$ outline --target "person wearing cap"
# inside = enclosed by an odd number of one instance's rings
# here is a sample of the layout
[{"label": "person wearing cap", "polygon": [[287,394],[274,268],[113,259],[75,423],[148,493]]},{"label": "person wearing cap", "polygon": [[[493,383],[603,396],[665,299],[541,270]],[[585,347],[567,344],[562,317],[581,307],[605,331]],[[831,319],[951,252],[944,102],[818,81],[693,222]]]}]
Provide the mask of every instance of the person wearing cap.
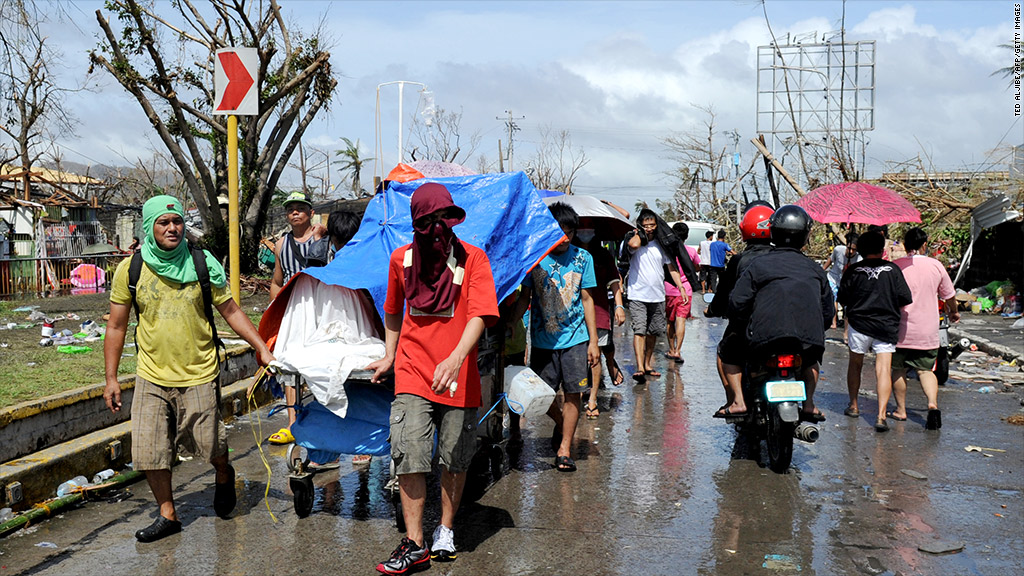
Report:
[{"label": "person wearing cap", "polygon": [[[142,542],[151,542],[181,531],[173,500],[171,468],[176,459],[176,448],[179,443],[214,466],[216,471],[214,509],[218,517],[227,517],[235,507],[235,472],[229,461],[225,428],[219,416],[218,357],[193,256],[185,238],[182,204],[172,196],[161,195],[152,198],[143,205],[143,228],[145,235],[141,249],[142,266],[136,289],[138,365],[131,410],[133,469],[143,470],[160,510],[153,524],[136,532],[135,537]],[[108,408],[116,413],[122,408],[118,370],[132,305],[129,277],[131,258],[125,258],[115,271],[104,347],[105,379],[104,399]],[[253,347],[261,364],[268,365],[275,359],[247,316],[230,296],[223,267],[209,252],[203,251],[212,291],[212,304],[235,332]]]},{"label": "person wearing cap", "polygon": [[[295,275],[307,267],[306,257],[314,243],[321,239],[323,227],[312,225],[311,219],[314,213],[312,206],[304,193],[295,190],[285,199],[284,209],[291,230],[277,240],[274,251],[275,263],[270,288],[270,299],[275,299],[285,284]],[[284,387],[287,408],[288,426],[270,435],[268,441],[272,444],[289,444],[295,441],[290,429],[296,419],[296,412],[294,408],[296,397],[297,376],[286,375],[279,378]]]},{"label": "person wearing cap", "polygon": [[[380,380],[384,373],[395,368],[395,399],[390,413],[391,456],[399,483],[406,535],[388,559],[377,565],[378,572],[395,576],[428,568],[431,560],[448,561],[456,559],[453,524],[476,443],[477,409],[481,403],[480,377],[477,362],[477,343],[485,327],[499,319],[496,291],[488,258],[483,250],[460,240],[452,229],[466,218],[465,210],[455,205],[448,190],[442,184],[423,183],[410,199],[414,241],[395,250],[390,257],[387,294],[383,307],[386,351],[384,358],[369,365],[374,383]],[[437,454],[441,467],[441,517],[429,547],[424,537],[423,521],[426,493],[426,474],[430,472],[435,433],[437,437]]]}]

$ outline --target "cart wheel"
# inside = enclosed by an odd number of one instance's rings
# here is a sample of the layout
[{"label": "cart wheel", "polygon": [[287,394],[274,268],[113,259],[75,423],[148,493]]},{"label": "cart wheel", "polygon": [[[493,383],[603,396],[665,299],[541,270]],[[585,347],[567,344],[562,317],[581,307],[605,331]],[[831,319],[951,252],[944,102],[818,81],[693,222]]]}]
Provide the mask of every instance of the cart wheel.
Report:
[{"label": "cart wheel", "polygon": [[304,518],[309,516],[313,508],[314,494],[314,489],[311,474],[304,474],[300,476],[293,475],[289,477],[289,481],[290,487],[293,493],[293,501],[295,512],[299,518]]},{"label": "cart wheel", "polygon": [[293,443],[287,446],[285,452],[285,456],[287,463],[288,470],[294,474],[302,474],[306,472],[309,463],[308,454],[305,448]]}]

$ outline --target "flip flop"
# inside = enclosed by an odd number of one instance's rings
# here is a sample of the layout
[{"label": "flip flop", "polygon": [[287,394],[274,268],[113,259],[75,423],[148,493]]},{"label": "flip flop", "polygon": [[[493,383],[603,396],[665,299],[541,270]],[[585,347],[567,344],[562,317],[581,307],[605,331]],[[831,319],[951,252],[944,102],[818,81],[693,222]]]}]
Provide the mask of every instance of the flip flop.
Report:
[{"label": "flip flop", "polygon": [[941,410],[937,409],[929,409],[925,428],[928,430],[935,430],[940,429],[942,425],[941,420]]},{"label": "flip flop", "polygon": [[296,440],[288,428],[282,428],[268,437],[268,442],[277,445],[284,445],[294,443]]},{"label": "flip flop", "polygon": [[896,421],[905,421],[908,419],[905,417],[900,417],[896,415],[892,412],[887,412],[886,414],[887,418],[890,418]]},{"label": "flip flop", "polygon": [[588,406],[586,408],[586,416],[588,420],[596,420],[600,414],[597,406],[592,407]]},{"label": "flip flop", "polygon": [[577,470],[577,466],[572,458],[567,456],[556,456],[555,461],[555,465],[556,469],[560,472],[574,472]]},{"label": "flip flop", "polygon": [[818,423],[824,422],[826,420],[825,416],[821,411],[816,408],[814,412],[812,413],[801,411],[800,414],[800,419],[803,421]]},{"label": "flip flop", "polygon": [[859,410],[853,408],[849,406],[844,410],[844,414],[849,417],[856,418],[860,416]]},{"label": "flip flop", "polygon": [[663,375],[661,373],[656,371],[657,370],[648,370],[644,372],[645,376],[650,376],[655,378],[659,378]]},{"label": "flip flop", "polygon": [[313,473],[326,471],[336,469],[340,467],[340,460],[334,460],[334,461],[322,464],[319,464],[314,462],[310,462],[308,466],[308,470]]},{"label": "flip flop", "polygon": [[646,377],[644,371],[633,372],[632,377],[638,384],[642,384],[646,382]]},{"label": "flip flop", "polygon": [[357,466],[370,464],[372,459],[372,455],[368,454],[363,454],[361,455],[354,455],[351,460],[352,465]]},{"label": "flip flop", "polygon": [[887,423],[885,418],[878,418],[874,426],[875,430],[879,432],[885,432],[889,430],[889,427]]},{"label": "flip flop", "polygon": [[613,366],[615,370],[615,376],[611,378],[613,386],[620,386],[624,381],[624,376],[617,362],[613,360]]},{"label": "flip flop", "polygon": [[713,415],[714,418],[721,418],[742,417],[747,415],[749,413],[747,411],[739,412],[731,412],[728,407],[728,403],[719,408]]}]

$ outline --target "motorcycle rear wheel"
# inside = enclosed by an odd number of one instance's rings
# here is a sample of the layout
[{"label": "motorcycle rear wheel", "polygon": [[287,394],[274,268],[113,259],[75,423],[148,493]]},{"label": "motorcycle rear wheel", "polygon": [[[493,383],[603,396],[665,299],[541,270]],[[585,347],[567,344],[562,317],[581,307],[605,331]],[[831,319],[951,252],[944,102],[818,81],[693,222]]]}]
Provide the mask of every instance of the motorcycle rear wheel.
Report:
[{"label": "motorcycle rear wheel", "polygon": [[769,459],[769,466],[772,471],[781,474],[787,473],[792,461],[795,424],[782,421],[776,409],[770,409],[768,415],[768,425],[766,442]]}]

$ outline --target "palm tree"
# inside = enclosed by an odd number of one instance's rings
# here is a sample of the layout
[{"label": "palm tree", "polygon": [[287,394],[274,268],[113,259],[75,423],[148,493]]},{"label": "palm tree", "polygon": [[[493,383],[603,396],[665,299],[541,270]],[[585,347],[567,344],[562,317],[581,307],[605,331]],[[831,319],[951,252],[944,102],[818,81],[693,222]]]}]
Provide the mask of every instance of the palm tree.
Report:
[{"label": "palm tree", "polygon": [[[1011,65],[1011,66],[1001,68],[991,73],[990,76],[1000,75],[1009,80],[1009,86],[1013,86],[1015,66]],[[1011,52],[1010,59],[1013,60],[1012,55],[1015,47],[1011,44],[1001,44],[997,47],[1007,49]]]},{"label": "palm tree", "polygon": [[340,165],[340,171],[343,175],[347,173],[351,178],[352,184],[351,189],[356,199],[362,195],[362,190],[360,182],[360,175],[365,163],[374,160],[374,158],[364,158],[360,156],[359,143],[358,139],[353,143],[349,138],[341,137],[346,146],[344,149],[336,151],[336,154],[342,158],[341,160],[334,162]]}]

